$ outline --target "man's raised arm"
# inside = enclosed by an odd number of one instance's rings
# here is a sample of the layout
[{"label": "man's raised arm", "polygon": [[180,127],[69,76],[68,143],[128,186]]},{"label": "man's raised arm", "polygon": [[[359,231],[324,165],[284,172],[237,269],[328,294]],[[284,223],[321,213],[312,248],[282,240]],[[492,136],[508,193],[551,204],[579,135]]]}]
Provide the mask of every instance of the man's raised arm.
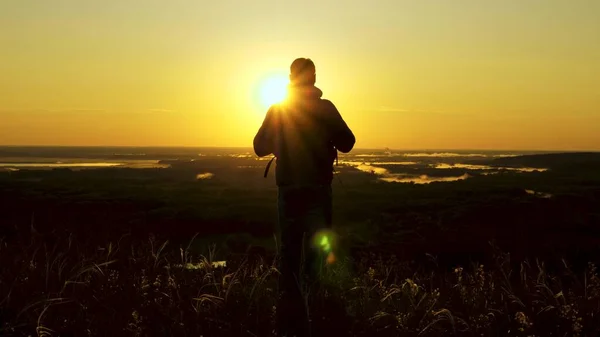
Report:
[{"label": "man's raised arm", "polygon": [[328,109],[331,115],[332,138],[333,144],[339,151],[343,153],[347,153],[351,151],[354,146],[356,140],[354,135],[343,119],[341,115],[333,103],[329,101],[326,101],[329,106]]},{"label": "man's raised arm", "polygon": [[274,124],[274,115],[274,109],[272,105],[268,110],[264,120],[255,137],[253,143],[254,150],[257,156],[262,157],[266,156],[274,152]]}]

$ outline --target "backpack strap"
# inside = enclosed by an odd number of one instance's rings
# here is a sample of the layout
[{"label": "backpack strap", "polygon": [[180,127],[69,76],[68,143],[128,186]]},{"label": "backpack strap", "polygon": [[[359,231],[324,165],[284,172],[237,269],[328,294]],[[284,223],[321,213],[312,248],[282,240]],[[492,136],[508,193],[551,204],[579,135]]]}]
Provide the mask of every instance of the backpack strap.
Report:
[{"label": "backpack strap", "polygon": [[274,159],[275,159],[275,155],[268,163],[265,169],[264,174],[264,178],[267,178],[269,170]]},{"label": "backpack strap", "polygon": [[[280,117],[279,115],[281,107],[278,105],[274,105],[275,111],[278,114],[276,120],[277,124],[276,132],[277,130],[276,139],[279,139],[281,133],[282,127]],[[264,172],[264,178],[267,178],[268,174],[269,171],[273,161],[276,157],[276,155],[274,155],[267,164],[267,165]],[[276,145],[279,146],[279,144]]]}]

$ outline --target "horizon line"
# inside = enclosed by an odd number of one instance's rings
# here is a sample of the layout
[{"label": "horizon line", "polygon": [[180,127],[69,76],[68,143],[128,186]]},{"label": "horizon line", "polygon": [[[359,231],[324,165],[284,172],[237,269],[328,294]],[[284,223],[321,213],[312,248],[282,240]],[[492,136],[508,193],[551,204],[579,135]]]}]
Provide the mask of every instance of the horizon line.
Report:
[{"label": "horizon line", "polygon": [[[462,152],[469,151],[491,151],[500,152],[504,151],[509,152],[600,152],[600,149],[544,149],[494,149],[472,148],[468,149],[452,148],[402,148],[380,147],[366,147],[360,148],[358,147],[351,150],[366,151],[374,150],[381,151],[417,151],[434,152],[447,151],[458,151]],[[173,148],[198,149],[202,148],[221,149],[252,149],[252,146],[194,146],[172,145],[142,145],[144,146],[134,145],[6,145],[0,144],[0,148],[16,148],[20,147],[27,148],[166,148],[164,149]]]}]

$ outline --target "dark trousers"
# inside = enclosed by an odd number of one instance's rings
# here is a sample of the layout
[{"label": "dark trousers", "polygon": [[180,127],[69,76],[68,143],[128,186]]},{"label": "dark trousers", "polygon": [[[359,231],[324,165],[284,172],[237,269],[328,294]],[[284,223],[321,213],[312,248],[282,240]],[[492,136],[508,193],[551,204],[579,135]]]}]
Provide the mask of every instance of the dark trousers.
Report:
[{"label": "dark trousers", "polygon": [[280,297],[277,312],[278,328],[281,333],[286,332],[290,335],[309,336],[310,332],[309,315],[309,301],[308,294],[313,293],[319,282],[319,275],[324,265],[326,255],[315,246],[315,234],[322,230],[330,229],[332,222],[332,192],[331,185],[316,185],[312,186],[287,186],[279,188],[278,201],[279,224],[281,235],[281,244],[279,268],[281,273],[279,285],[280,289]]}]

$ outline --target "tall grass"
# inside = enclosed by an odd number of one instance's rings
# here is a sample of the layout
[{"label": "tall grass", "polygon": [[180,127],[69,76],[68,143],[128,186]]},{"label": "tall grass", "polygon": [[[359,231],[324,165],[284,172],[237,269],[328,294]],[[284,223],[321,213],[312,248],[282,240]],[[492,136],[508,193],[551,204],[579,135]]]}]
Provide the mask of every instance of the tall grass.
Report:
[{"label": "tall grass", "polygon": [[[47,238],[32,236],[26,240],[0,240],[0,315],[1,319],[0,336],[273,336],[279,277],[275,259],[246,256],[223,267],[214,264],[215,248],[205,255],[195,255],[190,250],[191,242],[177,246],[166,241],[160,242],[153,238],[135,241],[129,235],[101,246],[80,244],[71,236]],[[550,273],[543,261],[510,261],[510,255],[497,251],[493,264],[485,266],[477,263],[449,268],[437,266],[434,258],[427,266],[415,266],[390,256],[369,256],[341,259],[327,267],[322,277],[322,286],[309,297],[315,335],[367,336],[600,336],[600,279],[596,265],[590,262],[585,271],[575,272],[564,259],[560,268]]]}]

